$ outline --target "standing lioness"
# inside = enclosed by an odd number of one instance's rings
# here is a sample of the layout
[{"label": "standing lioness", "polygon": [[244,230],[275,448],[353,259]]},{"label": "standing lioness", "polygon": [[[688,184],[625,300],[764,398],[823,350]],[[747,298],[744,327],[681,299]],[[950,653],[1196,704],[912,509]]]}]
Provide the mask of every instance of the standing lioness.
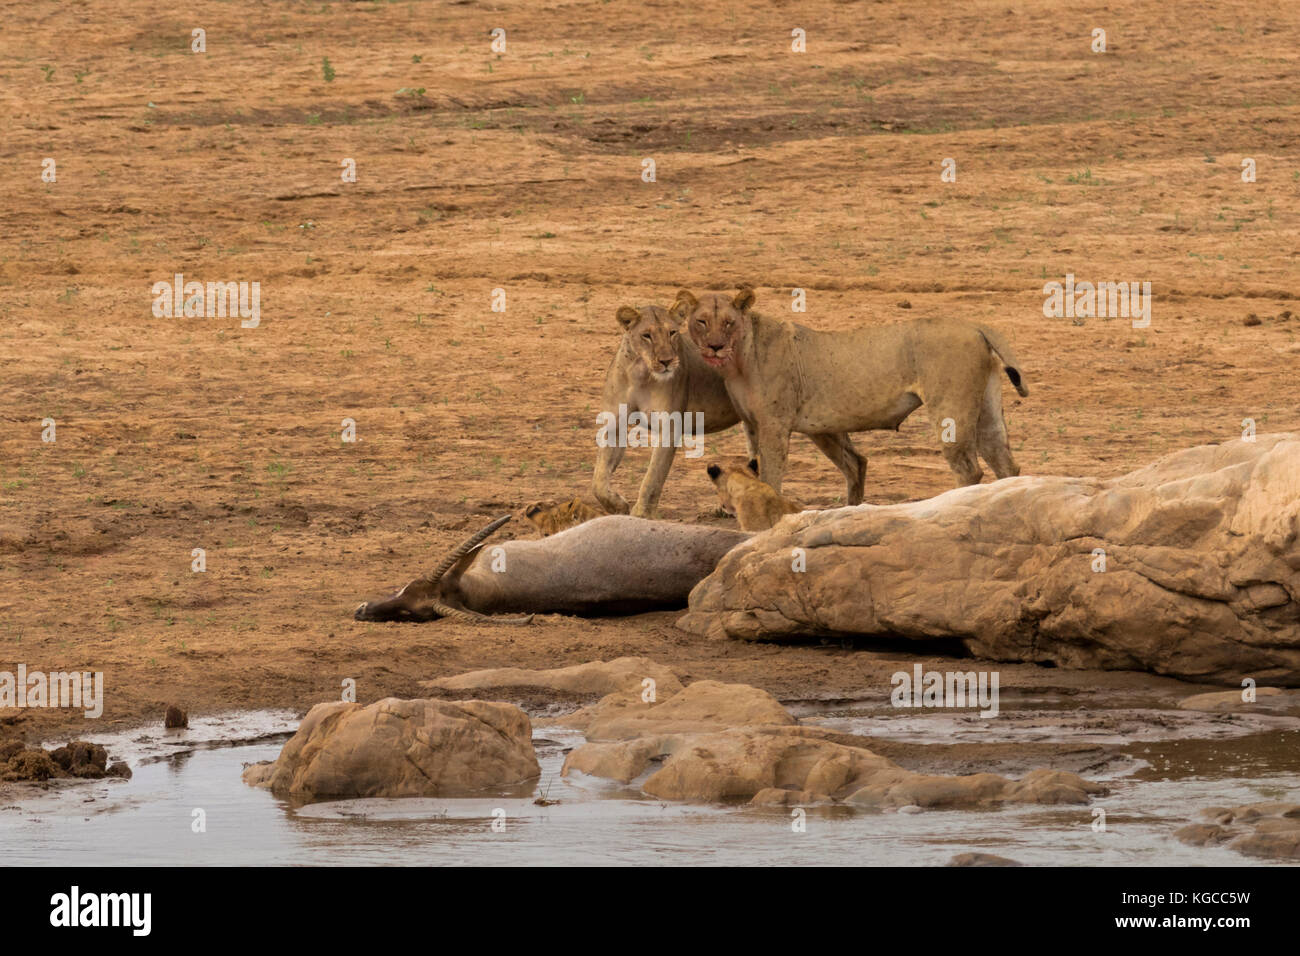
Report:
[{"label": "standing lioness", "polygon": [[1028,395],[1017,360],[1004,339],[992,330],[958,320],[938,319],[836,332],[820,332],[792,323],[764,318],[751,311],[756,294],[746,286],[734,297],[713,293],[699,299],[684,289],[670,311],[687,323],[687,331],[704,361],[721,372],[734,408],[756,436],[761,479],[779,493],[792,430],[806,434],[848,475],[843,450],[825,440],[834,433],[895,428],[915,409],[925,403],[945,456],[960,485],[978,483],[983,475],[976,455],[984,458],[1000,479],[1020,473],[1010,451],[1002,408],[1000,373],[1005,372],[1020,395]]},{"label": "standing lioness", "polygon": [[[647,306],[639,309],[624,305],[615,315],[624,332],[619,348],[606,374],[600,414],[619,417],[621,405],[623,414],[678,413],[683,417],[690,414],[692,428],[696,420],[695,412],[703,413],[703,431],[710,434],[730,427],[739,421],[720,375],[709,367],[680,334],[680,323],[660,306]],[[632,516],[649,518],[655,515],[662,489],[677,449],[671,441],[661,441],[652,451],[650,464],[641,485]],[[598,450],[592,485],[593,496],[612,514],[628,514],[628,502],[610,486],[611,478],[626,451],[623,443],[606,441]]]}]

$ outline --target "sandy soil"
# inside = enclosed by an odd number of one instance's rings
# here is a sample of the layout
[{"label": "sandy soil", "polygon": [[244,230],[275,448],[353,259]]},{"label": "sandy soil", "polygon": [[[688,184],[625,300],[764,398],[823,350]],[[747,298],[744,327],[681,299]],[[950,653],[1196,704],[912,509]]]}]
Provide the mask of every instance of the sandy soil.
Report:
[{"label": "sandy soil", "polygon": [[[208,3],[4,3],[0,47],[5,193],[0,216],[0,668],[104,670],[108,703],[98,725],[61,710],[0,714],[32,736],[158,719],[169,700],[199,712],[335,700],[345,677],[357,680],[359,700],[418,693],[417,680],[489,665],[544,666],[644,653],[690,677],[749,681],[785,697],[883,696],[902,653],[827,645],[779,647],[700,642],[673,629],[671,613],[595,622],[548,618],[531,628],[354,624],[358,601],[386,593],[494,514],[589,487],[599,386],[617,340],[616,307],[751,281],[766,312],[788,317],[791,287],[808,290],[807,324],[829,329],[951,314],[992,324],[1010,336],[1028,373],[1029,399],[1006,392],[1013,447],[1025,473],[1118,475],[1172,449],[1237,437],[1247,416],[1263,431],[1300,429],[1295,269],[1300,250],[1297,70],[1300,6],[1225,0],[1163,4],[1117,0],[1098,11],[1063,2],[733,3]],[[924,498],[951,484],[922,410],[894,434],[865,434],[871,503]],[[1126,319],[1044,319],[1042,284],[1072,272],[1081,279],[1153,283],[1152,326],[1136,331]],[[198,281],[260,281],[262,324],[249,330],[232,318],[153,318],[151,285],[178,272]],[[836,504],[842,482],[806,439],[795,438],[786,492],[812,505]],[[1003,666],[1002,685],[1186,690],[1172,681]],[[678,460],[663,499],[665,517],[693,521],[714,507],[702,464]],[[647,458],[633,451],[618,478],[630,496]],[[507,54],[491,54],[489,30],[507,29]],[[792,28],[808,30],[808,53],[789,52]],[[1108,52],[1090,52],[1092,28],[1107,29]],[[942,159],[957,159],[957,183],[940,182]],[[206,53],[189,52],[192,28],[206,29]],[[191,549],[206,548],[207,572],[191,573]],[[1241,158],[1257,161],[1258,182],[1241,182]],[[340,182],[342,159],[356,159],[358,182]],[[490,311],[492,289],[507,290],[507,312]],[[355,419],[357,443],[340,441],[342,419]],[[709,451],[743,450],[734,430]],[[641,181],[644,157],[657,161],[657,183]],[[56,159],[57,182],[41,182],[44,158]],[[56,442],[41,441],[44,418],[57,421]]]}]

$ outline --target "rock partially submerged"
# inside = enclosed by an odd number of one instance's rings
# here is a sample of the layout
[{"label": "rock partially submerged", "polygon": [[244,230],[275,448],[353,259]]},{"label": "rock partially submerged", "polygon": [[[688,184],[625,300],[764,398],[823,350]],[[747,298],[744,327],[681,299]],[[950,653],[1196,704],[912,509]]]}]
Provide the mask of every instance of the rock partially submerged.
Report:
[{"label": "rock partially submerged", "polygon": [[653,702],[643,701],[639,693],[615,693],[560,720],[565,725],[582,729],[589,740],[617,740],[656,734],[728,729],[736,726],[795,724],[795,720],[770,693],[751,686],[703,680]]},{"label": "rock partially submerged", "polygon": [[862,506],[794,515],[730,551],[691,593],[690,610],[677,624],[690,632],[750,640],[770,640],[802,635],[870,635],[897,641],[957,638],[975,655],[998,660],[1044,662],[1073,667],[1145,670],[1191,680],[1238,684],[1243,677],[1286,686],[1300,686],[1300,436],[1285,434],[1184,450],[1118,479],[1023,477],[960,488],[926,501],[888,506]]},{"label": "rock partially submerged", "polygon": [[657,734],[623,741],[590,743],[569,753],[562,772],[565,776],[576,771],[629,783],[656,767],[639,785],[643,793],[663,799],[712,802],[744,799],[759,805],[787,805],[837,801],[878,809],[905,807],[942,808],[989,806],[1004,803],[1079,804],[1105,789],[1068,772],[1036,770],[1018,782],[989,773],[955,777],[913,773],[855,743],[857,738],[816,728],[783,725],[736,728],[714,733]]},{"label": "rock partially submerged", "polygon": [[980,852],[967,852],[953,856],[946,866],[951,867],[1015,867],[1024,866],[1020,862],[1004,857],[992,854]]},{"label": "rock partially submerged", "polygon": [[1300,692],[1289,692],[1273,687],[1259,687],[1254,690],[1254,700],[1246,700],[1242,690],[1234,690],[1193,695],[1179,701],[1178,708],[1184,710],[1211,713],[1257,713],[1296,716],[1300,716]]},{"label": "rock partially submerged", "polygon": [[304,799],[372,797],[437,797],[504,788],[534,780],[541,773],[531,740],[531,724],[525,712],[510,704],[480,701],[404,700],[388,698],[369,705],[339,702],[313,706],[276,761],[249,766],[242,777],[248,784]]},{"label": "rock partially submerged", "polygon": [[1279,860],[1300,860],[1300,804],[1271,802],[1246,805],[1235,808],[1212,807],[1201,812],[1209,822],[1188,825],[1174,832],[1175,837],[1185,843],[1195,846],[1222,845],[1248,856]]},{"label": "rock partially submerged", "polygon": [[840,802],[879,809],[988,806],[1003,803],[1083,803],[1104,789],[1071,773],[1036,769],[1019,782],[992,774],[949,776],[914,773],[867,749],[871,739],[814,727],[804,727],[768,692],[746,685],[702,680],[662,699],[647,703],[634,689],[617,692],[556,722],[582,729],[590,742],[569,752],[561,774],[581,773],[629,784],[636,782],[644,793],[663,799],[707,802],[745,800],[757,806],[790,806]]}]

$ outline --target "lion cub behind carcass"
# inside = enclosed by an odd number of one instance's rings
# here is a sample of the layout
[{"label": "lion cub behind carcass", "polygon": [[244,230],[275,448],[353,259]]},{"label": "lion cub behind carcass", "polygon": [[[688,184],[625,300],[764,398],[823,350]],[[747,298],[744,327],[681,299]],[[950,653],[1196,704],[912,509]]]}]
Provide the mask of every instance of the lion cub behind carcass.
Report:
[{"label": "lion cub behind carcass", "polygon": [[758,478],[758,462],[754,459],[745,460],[738,458],[721,463],[711,463],[706,470],[718,492],[722,509],[737,517],[742,531],[760,531],[770,529],[782,516],[805,510],[800,504],[779,494],[769,485]]},{"label": "lion cub behind carcass", "polygon": [[605,511],[591,505],[577,497],[565,501],[539,501],[522,508],[522,515],[535,525],[543,536],[548,536],[605,515]]}]

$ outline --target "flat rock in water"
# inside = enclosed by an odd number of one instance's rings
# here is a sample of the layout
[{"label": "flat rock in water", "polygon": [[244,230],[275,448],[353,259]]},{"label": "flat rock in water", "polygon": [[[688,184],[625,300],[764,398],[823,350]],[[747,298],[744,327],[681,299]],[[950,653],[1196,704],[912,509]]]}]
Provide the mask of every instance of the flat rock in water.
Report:
[{"label": "flat rock in water", "polygon": [[1251,857],[1277,860],[1300,861],[1300,804],[1281,802],[1268,802],[1232,808],[1213,807],[1203,810],[1201,815],[1211,822],[1191,824],[1175,831],[1174,836],[1182,842],[1195,846],[1225,845],[1230,849]]},{"label": "flat rock in water", "polygon": [[[781,725],[745,727],[710,733],[670,733],[619,741],[591,742],[570,752],[561,773],[579,772],[629,783],[651,771],[639,785],[645,794],[663,799],[708,802],[747,800],[764,806],[830,800],[875,809],[908,807],[943,808],[992,806],[1004,803],[1082,804],[1106,788],[1064,771],[1036,770],[1017,781],[989,773],[949,777],[911,772],[861,746],[849,745],[847,736],[809,727]],[[774,791],[792,792],[783,802]]]},{"label": "flat rock in water", "polygon": [[557,669],[500,668],[481,670],[421,682],[422,688],[460,691],[477,691],[489,689],[546,689],[577,695],[604,696],[619,692],[641,694],[647,679],[653,681],[656,695],[660,697],[671,696],[682,689],[682,684],[670,669],[647,658],[637,657],[621,657],[611,661],[594,661]]}]

